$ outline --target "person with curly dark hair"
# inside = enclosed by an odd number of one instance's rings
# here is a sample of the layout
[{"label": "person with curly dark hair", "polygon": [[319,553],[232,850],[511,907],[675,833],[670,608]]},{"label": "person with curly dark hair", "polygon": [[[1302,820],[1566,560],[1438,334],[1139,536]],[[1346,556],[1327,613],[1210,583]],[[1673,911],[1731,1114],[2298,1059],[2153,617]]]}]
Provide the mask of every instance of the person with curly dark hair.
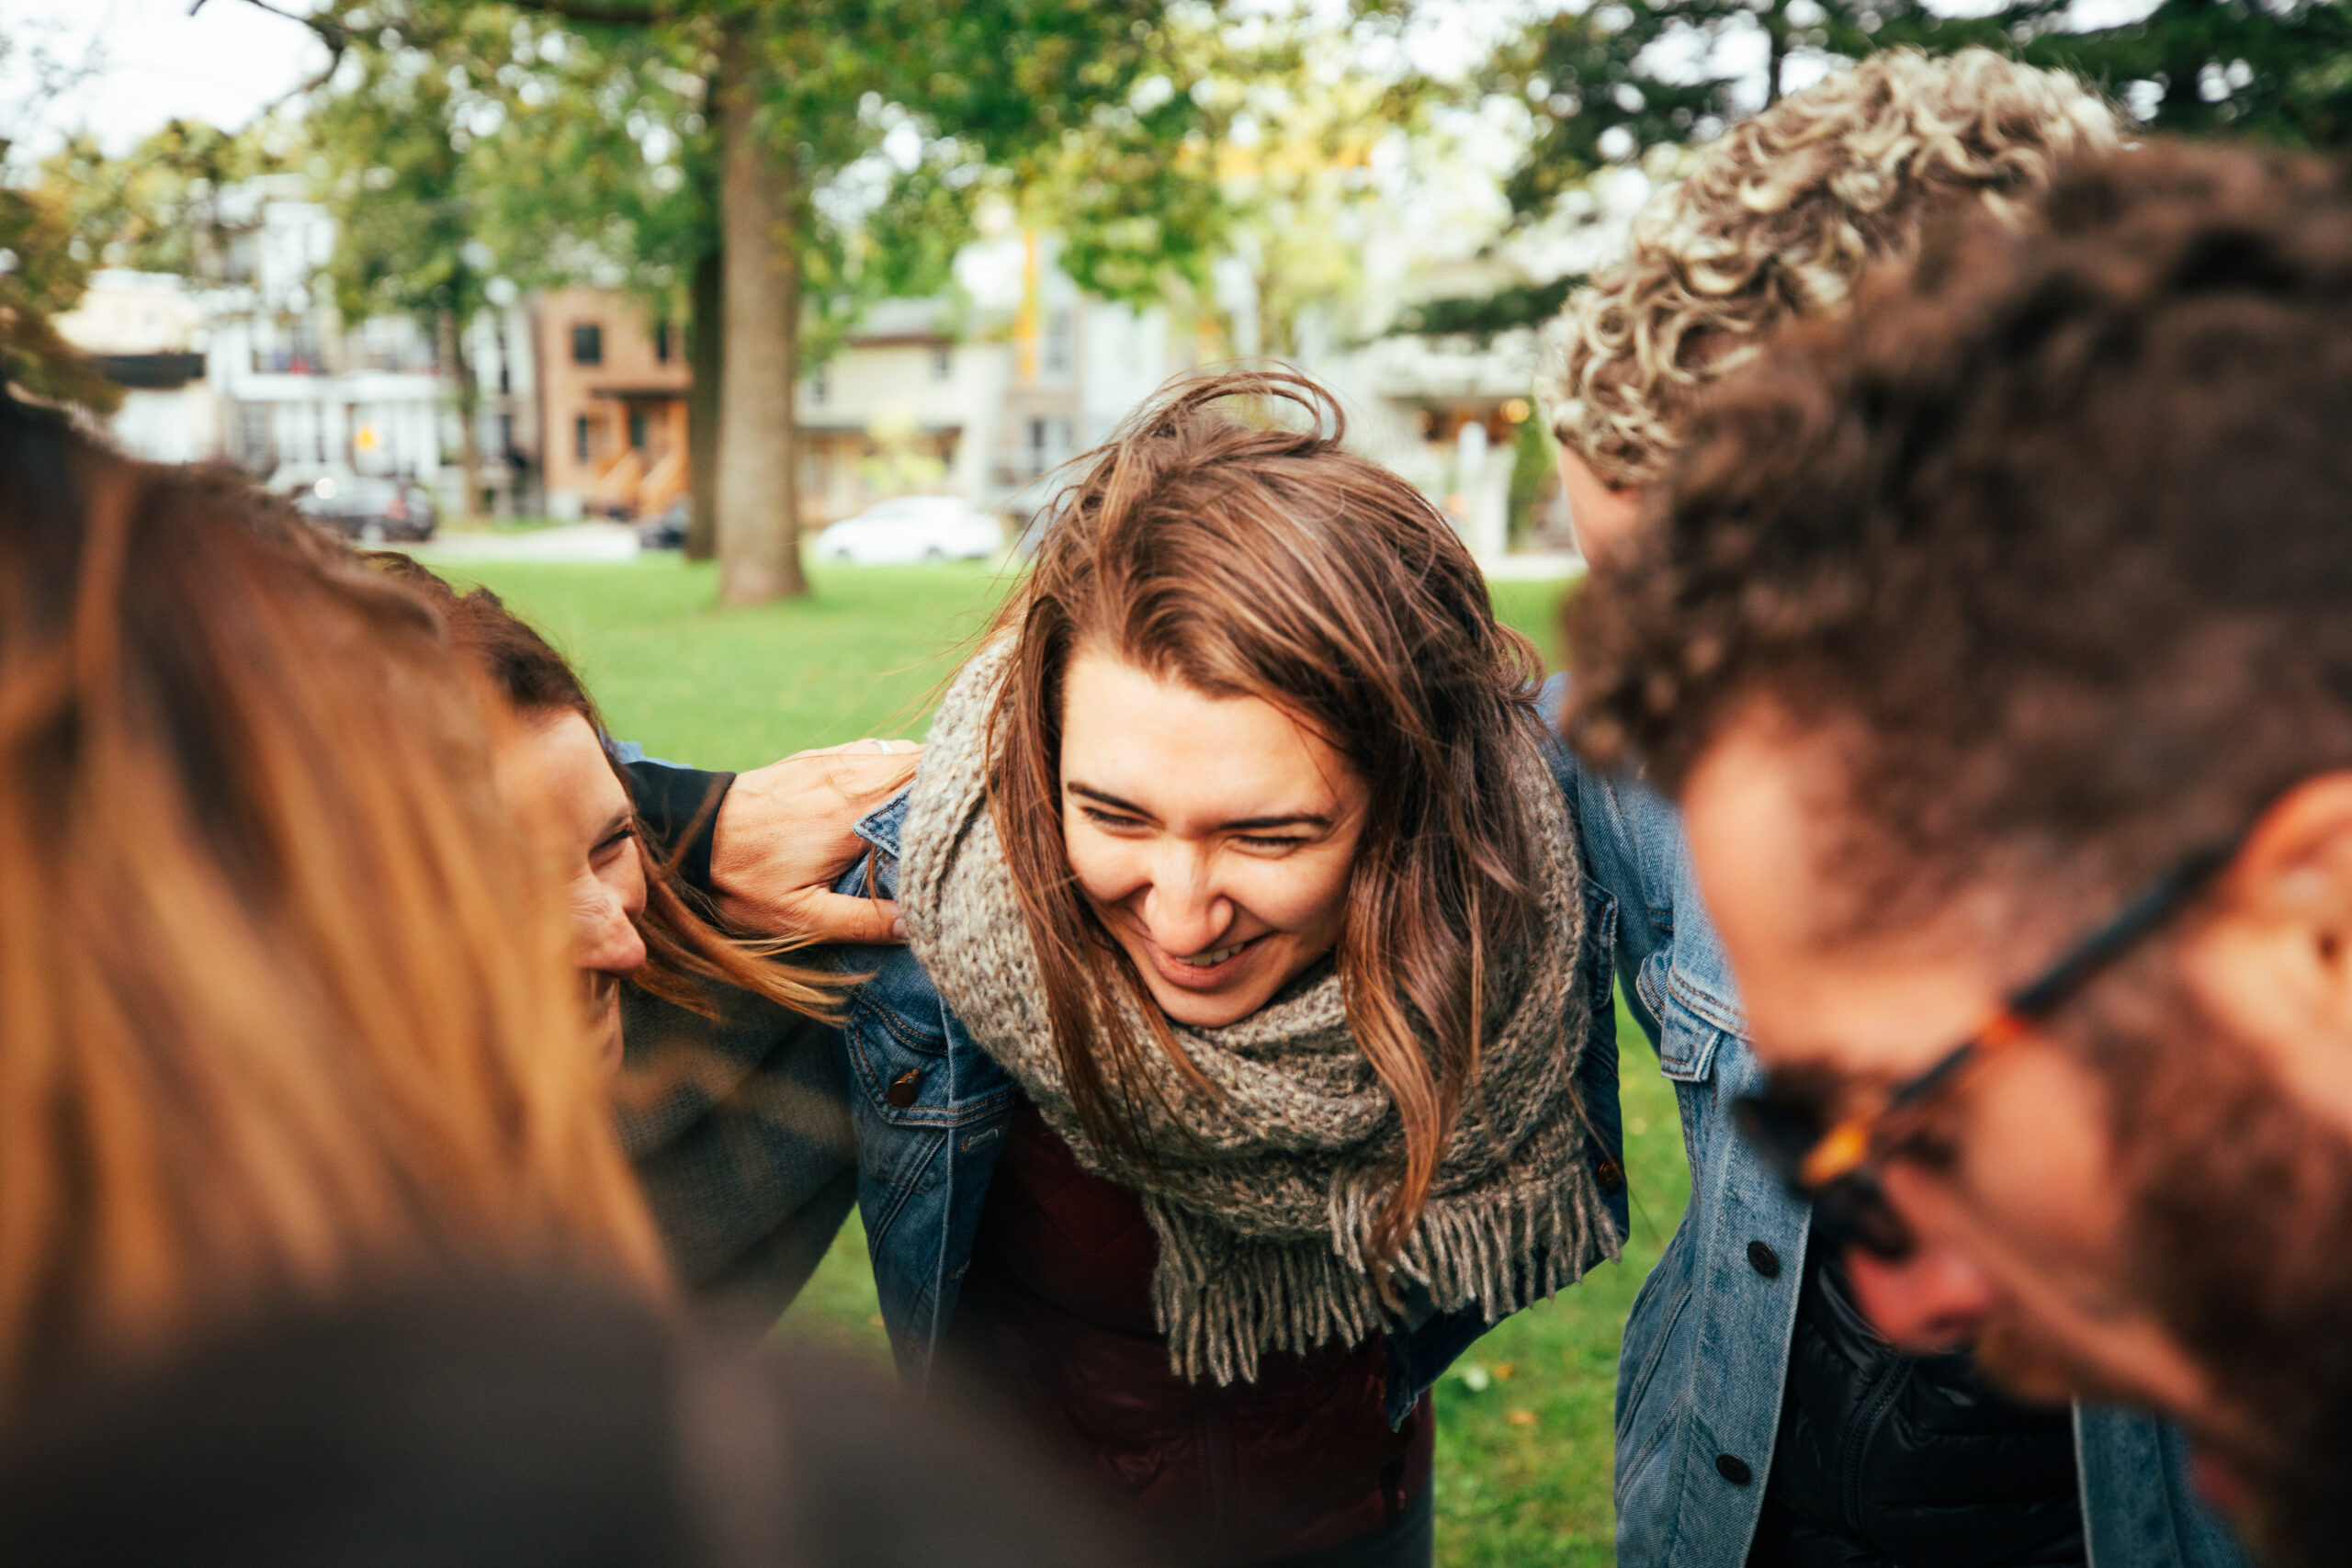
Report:
[{"label": "person with curly dark hair", "polygon": [[[1986,1382],[1964,1334],[1923,1335],[1898,1348],[1873,1330],[1857,1305],[1858,1282],[1803,1199],[1784,1192],[1735,1133],[1732,1107],[1761,1079],[1734,977],[1691,877],[1678,814],[1640,778],[1586,765],[1576,784],[1592,875],[1643,919],[1619,924],[1616,960],[1624,992],[1674,1089],[1692,1178],[1690,1203],[1623,1333],[1617,1405],[1616,1555],[1623,1568],[1786,1568],[1894,1562],[1927,1568],[2127,1561],[2151,1568],[2225,1568],[2240,1561],[2223,1528],[2192,1502],[2182,1434],[2135,1412],[2007,1399]],[[2082,81],[1973,48],[1946,57],[1891,49],[1781,101],[1712,144],[1641,212],[1625,253],[1571,296],[1547,333],[1549,355],[1540,382],[1582,549],[1601,565],[1639,539],[1646,494],[1670,467],[1710,389],[1770,355],[1791,325],[1843,318],[1871,267],[1905,263],[1929,225],[1966,211],[2005,222],[2028,210],[2059,168],[2118,144],[2116,112]]]},{"label": "person with curly dark hair", "polygon": [[1864,1300],[1895,1338],[1966,1333],[2011,1384],[2049,1393],[2115,1393],[2175,1411],[2195,1430],[2203,1476],[2270,1560],[2295,1568],[2340,1560],[2352,1519],[2352,169],[2297,156],[2151,143],[2064,174],[2025,226],[1976,220],[1931,238],[1914,269],[1881,279],[1849,328],[1815,327],[1722,389],[1701,411],[1634,547],[1600,566],[1572,620],[1578,684],[1571,728],[1588,756],[1634,758],[1683,805],[1698,880],[1715,916],[1771,1086],[1741,1111],[1750,1143],[1813,1201],[1815,1230],[1846,1239]]}]

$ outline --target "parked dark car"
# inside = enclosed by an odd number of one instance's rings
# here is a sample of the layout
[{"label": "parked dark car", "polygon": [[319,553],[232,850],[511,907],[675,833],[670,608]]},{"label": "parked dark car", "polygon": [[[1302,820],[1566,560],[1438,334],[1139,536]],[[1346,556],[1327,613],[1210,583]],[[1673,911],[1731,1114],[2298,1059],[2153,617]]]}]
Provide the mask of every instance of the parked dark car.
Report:
[{"label": "parked dark car", "polygon": [[294,492],[293,501],[298,511],[322,525],[330,526],[358,542],[415,542],[432,539],[438,521],[431,497],[419,486],[390,479],[345,474],[322,476]]},{"label": "parked dark car", "polygon": [[689,498],[682,496],[658,515],[641,521],[637,526],[637,536],[639,548],[643,550],[681,549],[685,544],[690,521],[691,504]]}]

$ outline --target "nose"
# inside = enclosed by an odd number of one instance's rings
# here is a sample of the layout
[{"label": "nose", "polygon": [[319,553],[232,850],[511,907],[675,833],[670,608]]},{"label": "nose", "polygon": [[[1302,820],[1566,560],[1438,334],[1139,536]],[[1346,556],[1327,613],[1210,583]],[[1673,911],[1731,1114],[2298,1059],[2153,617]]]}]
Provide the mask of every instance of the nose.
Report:
[{"label": "nose", "polygon": [[1962,1252],[1949,1245],[1922,1241],[1904,1261],[1889,1262],[1855,1248],[1844,1259],[1858,1303],[1882,1334],[1899,1348],[1913,1355],[1935,1354],[1973,1341],[1998,1303],[1997,1292],[1984,1273]]},{"label": "nose", "polygon": [[1213,948],[1236,922],[1234,903],[1216,889],[1208,851],[1204,847],[1172,840],[1156,859],[1152,882],[1139,910],[1149,937],[1161,950],[1177,956],[1189,956]]},{"label": "nose", "polygon": [[592,881],[575,905],[575,940],[578,945],[577,964],[583,969],[618,976],[632,974],[647,962],[647,949],[631,918],[642,906],[642,895],[632,901],[620,890],[600,881]]}]

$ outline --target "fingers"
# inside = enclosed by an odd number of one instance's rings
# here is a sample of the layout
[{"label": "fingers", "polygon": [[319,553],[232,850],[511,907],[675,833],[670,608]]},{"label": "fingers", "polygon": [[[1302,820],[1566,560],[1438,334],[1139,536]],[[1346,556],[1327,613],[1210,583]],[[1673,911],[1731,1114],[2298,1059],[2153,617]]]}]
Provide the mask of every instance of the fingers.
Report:
[{"label": "fingers", "polygon": [[823,892],[807,894],[796,902],[789,923],[794,933],[819,942],[842,942],[864,944],[902,943],[907,938],[896,902]]}]

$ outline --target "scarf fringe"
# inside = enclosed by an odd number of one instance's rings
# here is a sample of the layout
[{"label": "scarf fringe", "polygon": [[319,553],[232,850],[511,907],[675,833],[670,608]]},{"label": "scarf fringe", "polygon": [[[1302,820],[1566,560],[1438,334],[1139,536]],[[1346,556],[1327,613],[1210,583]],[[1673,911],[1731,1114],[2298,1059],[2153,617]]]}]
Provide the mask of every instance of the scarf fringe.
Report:
[{"label": "scarf fringe", "polygon": [[[1331,1235],[1344,1240],[1327,1252],[1291,1244],[1237,1242],[1229,1231],[1155,1197],[1146,1200],[1161,1247],[1152,1285],[1156,1321],[1170,1341],[1171,1362],[1181,1376],[1223,1384],[1255,1381],[1265,1352],[1303,1353],[1333,1339],[1352,1345],[1397,1325],[1373,1279],[1363,1245],[1380,1195],[1353,1186],[1333,1193]],[[1474,1306],[1491,1323],[1576,1284],[1592,1265],[1620,1258],[1621,1241],[1593,1184],[1588,1179],[1499,1201],[1435,1201],[1429,1204],[1394,1267],[1393,1277],[1418,1285],[1444,1314]]]}]

